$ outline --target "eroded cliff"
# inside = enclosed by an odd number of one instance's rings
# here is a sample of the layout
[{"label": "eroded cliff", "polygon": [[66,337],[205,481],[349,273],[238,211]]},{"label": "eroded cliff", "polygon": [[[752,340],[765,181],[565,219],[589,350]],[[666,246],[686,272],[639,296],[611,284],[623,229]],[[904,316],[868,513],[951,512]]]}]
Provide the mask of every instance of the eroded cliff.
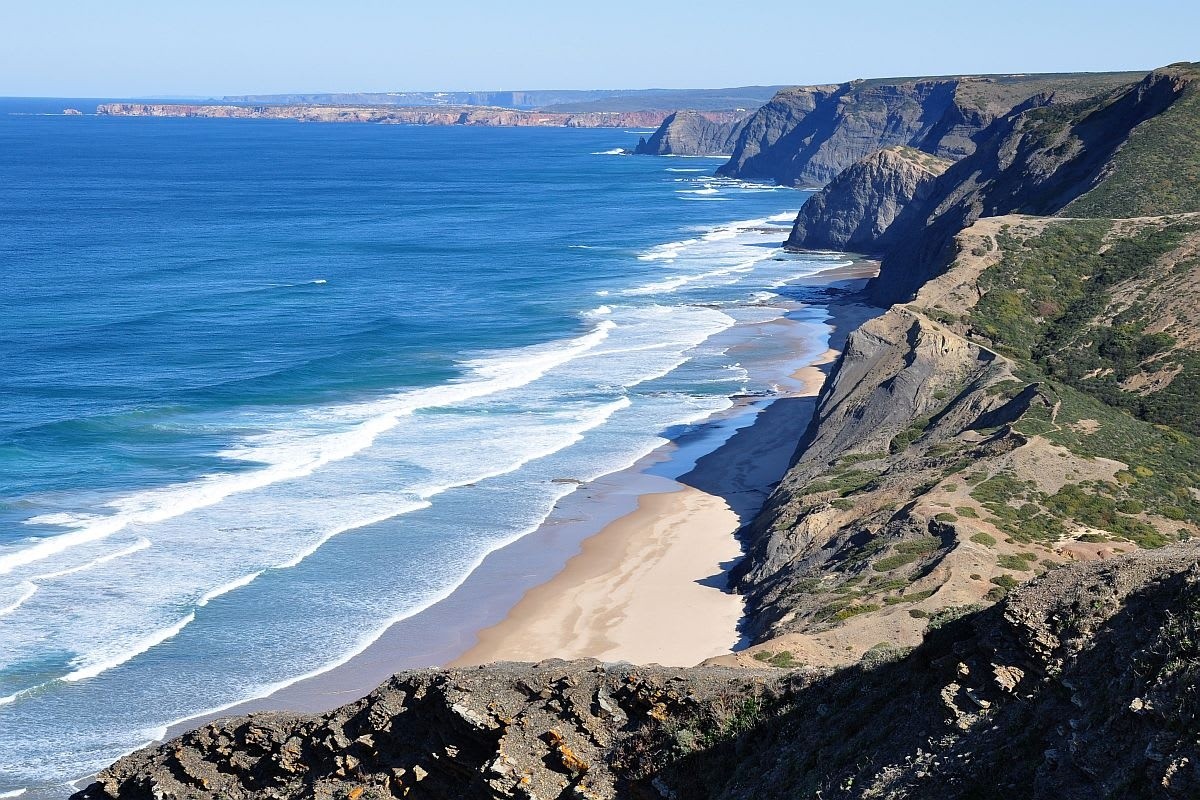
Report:
[{"label": "eroded cliff", "polygon": [[695,111],[678,111],[667,117],[649,139],[642,138],[634,150],[635,155],[721,155],[730,153],[744,123],[744,119],[730,122],[715,121]]},{"label": "eroded cliff", "polygon": [[788,247],[798,249],[819,249],[877,253],[888,247],[885,233],[901,210],[913,203],[925,200],[935,179],[953,163],[909,147],[895,146],[876,151],[847,168],[825,187],[806,201],[795,222],[787,242]]},{"label": "eroded cliff", "polygon": [[1052,103],[1069,102],[1136,81],[1140,74],[1112,73],[859,80],[839,85],[798,87],[781,91],[746,121],[729,161],[717,171],[724,176],[801,186],[824,185],[848,166],[880,148],[898,145],[910,146],[944,158],[959,159],[975,151],[977,137],[992,121],[1039,94]]}]

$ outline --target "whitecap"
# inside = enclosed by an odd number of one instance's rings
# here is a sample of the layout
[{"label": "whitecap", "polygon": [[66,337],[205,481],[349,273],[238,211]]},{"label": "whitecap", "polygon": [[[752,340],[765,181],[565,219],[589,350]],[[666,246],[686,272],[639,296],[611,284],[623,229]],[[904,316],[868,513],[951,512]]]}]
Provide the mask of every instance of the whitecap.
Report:
[{"label": "whitecap", "polygon": [[61,678],[65,681],[76,682],[95,677],[128,661],[173,638],[195,619],[195,613],[190,613],[172,625],[155,632],[132,644],[125,650],[97,659],[89,660],[85,658],[74,660],[71,665],[77,668]]},{"label": "whitecap", "polygon": [[33,583],[29,581],[22,581],[18,586],[21,590],[21,594],[13,601],[7,605],[0,608],[0,617],[6,616],[12,613],[22,606],[25,602],[34,596],[39,588]]},{"label": "whitecap", "polygon": [[89,570],[109,562],[135,553],[150,547],[152,543],[147,538],[141,538],[135,544],[123,549],[97,558],[76,566],[54,572],[40,574],[32,577],[33,581],[45,581]]},{"label": "whitecap", "polygon": [[112,515],[54,513],[26,519],[26,524],[58,526],[74,530],[42,539],[29,546],[0,554],[0,574],[112,536],[130,525],[161,522],[217,503],[234,494],[244,493],[290,479],[306,476],[333,462],[343,460],[370,446],[378,436],[418,409],[450,406],[525,385],[601,343],[616,324],[606,319],[593,330],[577,338],[474,359],[462,363],[467,373],[463,379],[404,393],[379,401],[324,409],[326,416],[356,419],[348,430],[297,437],[291,430],[249,437],[244,445],[220,451],[217,455],[228,459],[267,465],[262,469],[233,473],[208,474],[194,481],[138,492],[108,502]]},{"label": "whitecap", "polygon": [[260,570],[240,577],[207,592],[200,597],[196,604],[199,607],[203,607],[213,600],[238,589],[248,585],[264,573]]}]

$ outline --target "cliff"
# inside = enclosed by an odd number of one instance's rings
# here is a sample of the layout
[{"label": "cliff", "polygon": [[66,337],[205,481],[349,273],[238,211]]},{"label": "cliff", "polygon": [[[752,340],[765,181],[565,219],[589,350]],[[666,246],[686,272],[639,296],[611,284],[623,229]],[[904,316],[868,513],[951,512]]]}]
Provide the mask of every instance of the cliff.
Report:
[{"label": "cliff", "polygon": [[[953,258],[953,237],[979,218],[1014,213],[1045,215],[1061,212],[1108,216],[1200,209],[1200,190],[1196,190],[1196,164],[1200,163],[1200,142],[1193,132],[1200,117],[1199,70],[1186,64],[1154,71],[1132,86],[1067,105],[1020,109],[990,125],[975,153],[952,166],[931,186],[925,199],[904,209],[884,236],[898,244],[889,251],[870,292],[880,305],[907,300],[927,280],[943,271]],[[1184,169],[1172,170],[1170,161]],[[1093,199],[1080,199],[1094,192]]]},{"label": "cliff", "polygon": [[[657,127],[669,113],[664,111],[631,111],[549,112],[467,106],[433,106],[411,107],[389,106],[253,105],[216,105],[110,103],[97,106],[99,116],[131,116],[242,119],[273,119],[312,122],[344,122],[393,124],[564,127]],[[695,112],[716,123],[736,121],[742,114],[730,111]]]},{"label": "cliff", "polygon": [[634,154],[657,155],[704,155],[727,154],[732,151],[733,146],[744,124],[744,120],[729,122],[716,122],[695,111],[678,111],[667,117],[649,139],[642,138],[634,150]]},{"label": "cliff", "polygon": [[798,249],[821,249],[860,252],[877,252],[886,247],[885,232],[902,209],[927,197],[934,179],[941,175],[953,162],[908,147],[896,146],[878,150],[850,166],[820,191],[806,201],[795,222],[787,242],[788,247]]},{"label": "cliff", "polygon": [[837,85],[799,87],[783,90],[748,119],[734,147],[731,159],[717,171],[724,176],[802,186],[823,185],[856,161],[881,148],[898,145],[913,147],[944,158],[959,159],[974,151],[978,134],[997,118],[1032,97],[1045,94],[1055,102],[1068,102],[1138,80],[1139,73],[1032,75],[861,80]]}]

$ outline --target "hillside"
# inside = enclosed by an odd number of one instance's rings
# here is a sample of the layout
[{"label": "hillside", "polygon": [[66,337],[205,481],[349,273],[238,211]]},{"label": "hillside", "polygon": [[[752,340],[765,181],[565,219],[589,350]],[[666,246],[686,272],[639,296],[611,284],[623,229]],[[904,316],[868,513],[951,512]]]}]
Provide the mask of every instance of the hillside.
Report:
[{"label": "hillside", "polygon": [[994,120],[1034,97],[1041,103],[1067,103],[1132,83],[1143,75],[1130,73],[1082,74],[880,79],[825,86],[799,87],[783,90],[749,118],[729,161],[717,171],[724,176],[802,186],[823,185],[856,161],[881,148],[898,145],[913,147],[944,158],[956,160],[975,151],[976,137]]},{"label": "hillside", "polygon": [[[871,293],[879,304],[906,301],[924,282],[940,273],[953,259],[953,237],[979,218],[1012,213],[1047,215],[1065,211],[1078,215],[1120,217],[1200,209],[1193,164],[1200,163],[1200,145],[1193,130],[1200,113],[1196,67],[1177,65],[1155,71],[1133,85],[1075,103],[1021,110],[997,120],[982,136],[978,151],[949,168],[931,187],[925,199],[903,209],[885,235],[898,243],[888,251]],[[1190,132],[1175,134],[1176,127]]]}]

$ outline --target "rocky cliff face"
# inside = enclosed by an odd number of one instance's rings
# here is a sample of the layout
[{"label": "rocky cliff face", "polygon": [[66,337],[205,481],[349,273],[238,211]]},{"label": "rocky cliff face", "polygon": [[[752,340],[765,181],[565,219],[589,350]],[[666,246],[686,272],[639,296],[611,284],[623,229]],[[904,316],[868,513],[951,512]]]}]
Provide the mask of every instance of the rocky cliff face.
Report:
[{"label": "rocky cliff face", "polygon": [[634,150],[634,154],[653,155],[720,155],[732,152],[733,146],[744,124],[744,119],[733,122],[716,122],[695,111],[679,111],[669,115],[649,139],[642,138]]},{"label": "rocky cliff face", "polygon": [[808,199],[799,214],[787,242],[788,247],[799,249],[822,249],[858,252],[879,252],[887,246],[883,234],[903,208],[927,198],[933,181],[953,163],[909,147],[895,146],[876,151],[847,168],[822,190]]},{"label": "rocky cliff face", "polygon": [[[1020,109],[994,123],[985,133],[976,152],[948,169],[930,188],[924,201],[907,206],[884,235],[896,243],[884,260],[880,275],[871,285],[872,296],[881,304],[906,301],[928,280],[943,271],[953,258],[953,236],[980,218],[1016,212],[1042,215],[1059,213],[1077,199],[1107,182],[1130,184],[1122,193],[1132,197],[1140,188],[1150,194],[1164,190],[1141,184],[1137,168],[1115,171],[1115,157],[1139,126],[1163,114],[1183,100],[1175,115],[1196,118],[1198,72],[1188,66],[1157,70],[1132,86],[1068,105]],[[1191,152],[1200,146],[1181,137],[1175,143]],[[1120,214],[1120,207],[1106,210]]]},{"label": "rocky cliff face", "polygon": [[717,171],[724,176],[802,186],[822,185],[855,162],[880,148],[898,145],[914,147],[941,157],[956,159],[974,152],[977,135],[991,122],[1034,95],[1045,95],[1057,102],[1066,102],[1134,81],[1140,76],[1132,74],[1097,74],[966,77],[856,81],[846,84],[785,89],[749,118],[735,145],[731,160]]}]

